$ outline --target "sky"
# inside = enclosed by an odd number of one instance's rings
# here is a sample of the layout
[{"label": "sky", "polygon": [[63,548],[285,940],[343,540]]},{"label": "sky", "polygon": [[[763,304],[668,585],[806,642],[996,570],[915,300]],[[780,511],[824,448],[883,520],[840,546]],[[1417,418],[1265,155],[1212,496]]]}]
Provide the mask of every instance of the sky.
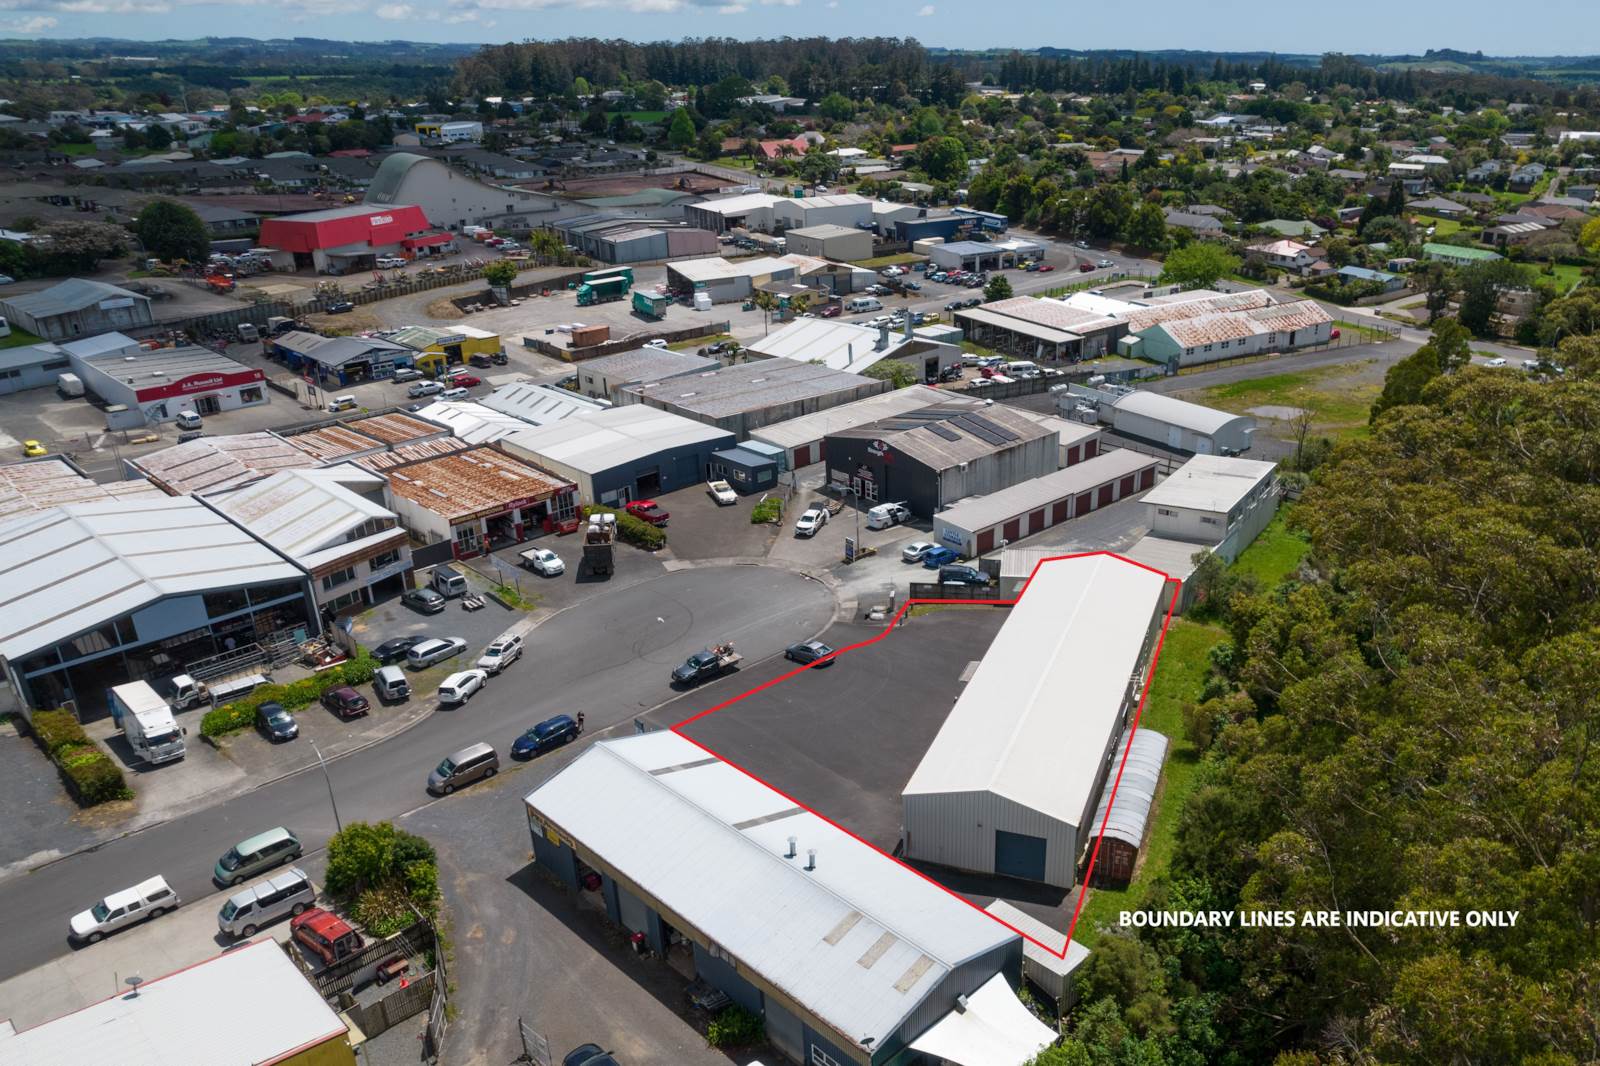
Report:
[{"label": "sky", "polygon": [[1265,7],[1256,0],[1144,0],[1134,5],[1074,0],[989,0],[985,3],[913,0],[0,0],[0,36],[65,38],[93,36],[139,40],[231,36],[500,43],[508,40],[619,36],[642,41],[704,36],[751,38],[797,35],[913,37],[926,45],[957,48],[1018,47],[1249,50],[1292,52],[1416,53],[1444,47],[1499,55],[1600,54],[1600,18],[1594,14],[1595,0],[1524,0],[1512,10],[1498,0],[1430,0],[1406,5],[1389,0],[1341,0],[1334,9],[1300,0]]}]

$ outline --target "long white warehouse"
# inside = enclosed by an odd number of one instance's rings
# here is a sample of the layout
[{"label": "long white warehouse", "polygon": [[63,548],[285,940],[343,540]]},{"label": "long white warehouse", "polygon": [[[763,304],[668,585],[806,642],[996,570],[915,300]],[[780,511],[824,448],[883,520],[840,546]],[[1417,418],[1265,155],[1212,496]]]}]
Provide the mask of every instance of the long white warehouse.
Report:
[{"label": "long white warehouse", "polygon": [[1164,576],[1106,553],[1054,561],[1041,566],[989,649],[902,793],[906,857],[967,871],[1013,877],[1068,888],[1075,884],[1079,855],[1093,834],[1092,816],[1119,737],[1137,704],[1154,641],[1170,597]]}]

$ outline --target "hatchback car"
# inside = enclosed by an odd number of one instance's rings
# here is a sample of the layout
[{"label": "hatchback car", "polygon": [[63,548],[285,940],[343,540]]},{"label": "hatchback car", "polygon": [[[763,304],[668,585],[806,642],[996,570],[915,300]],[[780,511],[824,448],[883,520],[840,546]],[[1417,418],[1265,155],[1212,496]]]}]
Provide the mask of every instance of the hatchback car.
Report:
[{"label": "hatchback car", "polygon": [[417,381],[410,385],[407,393],[410,398],[417,398],[439,394],[445,391],[445,386],[438,381]]},{"label": "hatchback car", "polygon": [[365,946],[363,939],[345,920],[322,908],[312,908],[291,919],[292,938],[305,947],[327,965],[353,955]]},{"label": "hatchback car", "polygon": [[795,535],[802,537],[812,537],[827,521],[828,516],[826,511],[818,508],[807,509],[800,517],[795,524]]},{"label": "hatchback car", "polygon": [[340,718],[347,719],[366,715],[369,710],[369,701],[351,686],[340,686],[323,693],[321,700],[323,706],[337,714]]},{"label": "hatchback car", "polygon": [[438,690],[438,700],[441,705],[455,705],[465,703],[485,685],[489,674],[483,669],[472,669],[451,674],[440,683]]},{"label": "hatchback car", "polygon": [[451,385],[455,387],[466,388],[476,387],[482,384],[482,379],[474,375],[468,374],[458,374],[453,376],[450,380]]},{"label": "hatchback car", "polygon": [[38,457],[48,454],[47,449],[36,440],[30,439],[24,442],[23,447],[23,453],[24,457]]},{"label": "hatchback car", "polygon": [[385,641],[373,649],[372,655],[382,664],[388,664],[404,660],[410,649],[427,638],[419,636],[396,637]]},{"label": "hatchback car", "polygon": [[938,546],[930,542],[916,541],[903,547],[901,555],[903,561],[909,563],[920,562],[927,554]]},{"label": "hatchback car", "polygon": [[431,588],[417,588],[406,590],[402,595],[401,600],[404,605],[425,614],[439,613],[445,609],[446,603],[445,598]]},{"label": "hatchback car", "polygon": [[521,759],[528,759],[549,750],[569,743],[579,735],[578,723],[570,715],[560,714],[539,723],[517,737],[511,747],[511,757]]},{"label": "hatchback car", "polygon": [[631,515],[658,527],[666,526],[670,517],[669,513],[659,507],[655,501],[648,499],[633,501],[625,505],[625,511]]},{"label": "hatchback car", "polygon": [[298,725],[294,718],[279,702],[267,702],[259,705],[256,710],[255,721],[256,728],[273,743],[295,739],[298,734]]},{"label": "hatchback car", "polygon": [[497,640],[490,644],[477,662],[477,667],[491,675],[496,674],[520,658],[523,651],[523,640],[521,636],[512,635]]},{"label": "hatchback car", "polygon": [[835,304],[831,304],[823,307],[819,313],[820,317],[827,318],[839,317],[842,313],[842,309],[841,305]]},{"label": "hatchback car", "polygon": [[354,310],[355,306],[351,301],[337,301],[326,306],[326,312],[330,314],[348,313]]},{"label": "hatchback car", "polygon": [[466,648],[466,640],[458,637],[428,639],[413,647],[407,654],[407,665],[414,669],[423,669],[459,654]]},{"label": "hatchback car", "polygon": [[936,570],[942,566],[954,562],[960,558],[960,554],[948,547],[938,546],[923,554],[922,562],[925,569]]},{"label": "hatchback car", "polygon": [[800,664],[831,665],[834,661],[831,657],[836,649],[820,641],[813,640],[790,645],[785,651],[785,658]]},{"label": "hatchback car", "polygon": [[601,1046],[591,1043],[587,1043],[570,1052],[562,1059],[562,1066],[621,1066],[612,1054],[604,1050]]}]

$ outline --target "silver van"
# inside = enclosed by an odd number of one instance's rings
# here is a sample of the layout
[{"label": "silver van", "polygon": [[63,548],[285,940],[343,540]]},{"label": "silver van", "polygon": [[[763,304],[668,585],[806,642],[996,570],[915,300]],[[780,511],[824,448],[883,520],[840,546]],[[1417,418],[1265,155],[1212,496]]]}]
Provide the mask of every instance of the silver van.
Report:
[{"label": "silver van", "polygon": [[219,858],[214,868],[214,878],[218,884],[239,885],[250,877],[278,865],[298,859],[303,854],[303,846],[291,831],[283,827],[278,827],[243,840]]},{"label": "silver van", "polygon": [[499,766],[497,752],[487,743],[479,742],[454,753],[442,761],[429,776],[427,786],[429,793],[449,795],[457,788],[478,780],[494,776]]},{"label": "silver van", "polygon": [[856,297],[846,303],[846,312],[853,314],[881,310],[883,305],[879,300],[873,297]]},{"label": "silver van", "polygon": [[373,684],[374,690],[379,700],[385,703],[401,702],[407,700],[411,693],[408,679],[400,667],[391,665],[381,667],[375,672]]},{"label": "silver van", "polygon": [[430,586],[441,595],[450,598],[465,595],[468,591],[468,586],[464,575],[447,565],[440,564],[433,570],[430,581]]},{"label": "silver van", "polygon": [[308,875],[296,866],[236,893],[219,910],[218,923],[220,931],[226,935],[247,938],[253,936],[258,929],[282,917],[298,915],[315,904],[316,890]]}]

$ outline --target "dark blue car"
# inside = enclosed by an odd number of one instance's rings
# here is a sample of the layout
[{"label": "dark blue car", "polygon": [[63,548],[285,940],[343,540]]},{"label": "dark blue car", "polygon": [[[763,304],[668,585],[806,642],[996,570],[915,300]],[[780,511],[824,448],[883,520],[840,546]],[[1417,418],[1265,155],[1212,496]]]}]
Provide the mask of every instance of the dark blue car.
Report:
[{"label": "dark blue car", "polygon": [[948,547],[940,546],[931,550],[923,556],[922,563],[925,569],[936,570],[943,565],[957,561],[960,557],[959,553]]},{"label": "dark blue car", "polygon": [[529,759],[550,749],[561,746],[575,739],[579,733],[578,723],[570,716],[562,714],[543,721],[516,738],[511,748],[512,758]]}]

